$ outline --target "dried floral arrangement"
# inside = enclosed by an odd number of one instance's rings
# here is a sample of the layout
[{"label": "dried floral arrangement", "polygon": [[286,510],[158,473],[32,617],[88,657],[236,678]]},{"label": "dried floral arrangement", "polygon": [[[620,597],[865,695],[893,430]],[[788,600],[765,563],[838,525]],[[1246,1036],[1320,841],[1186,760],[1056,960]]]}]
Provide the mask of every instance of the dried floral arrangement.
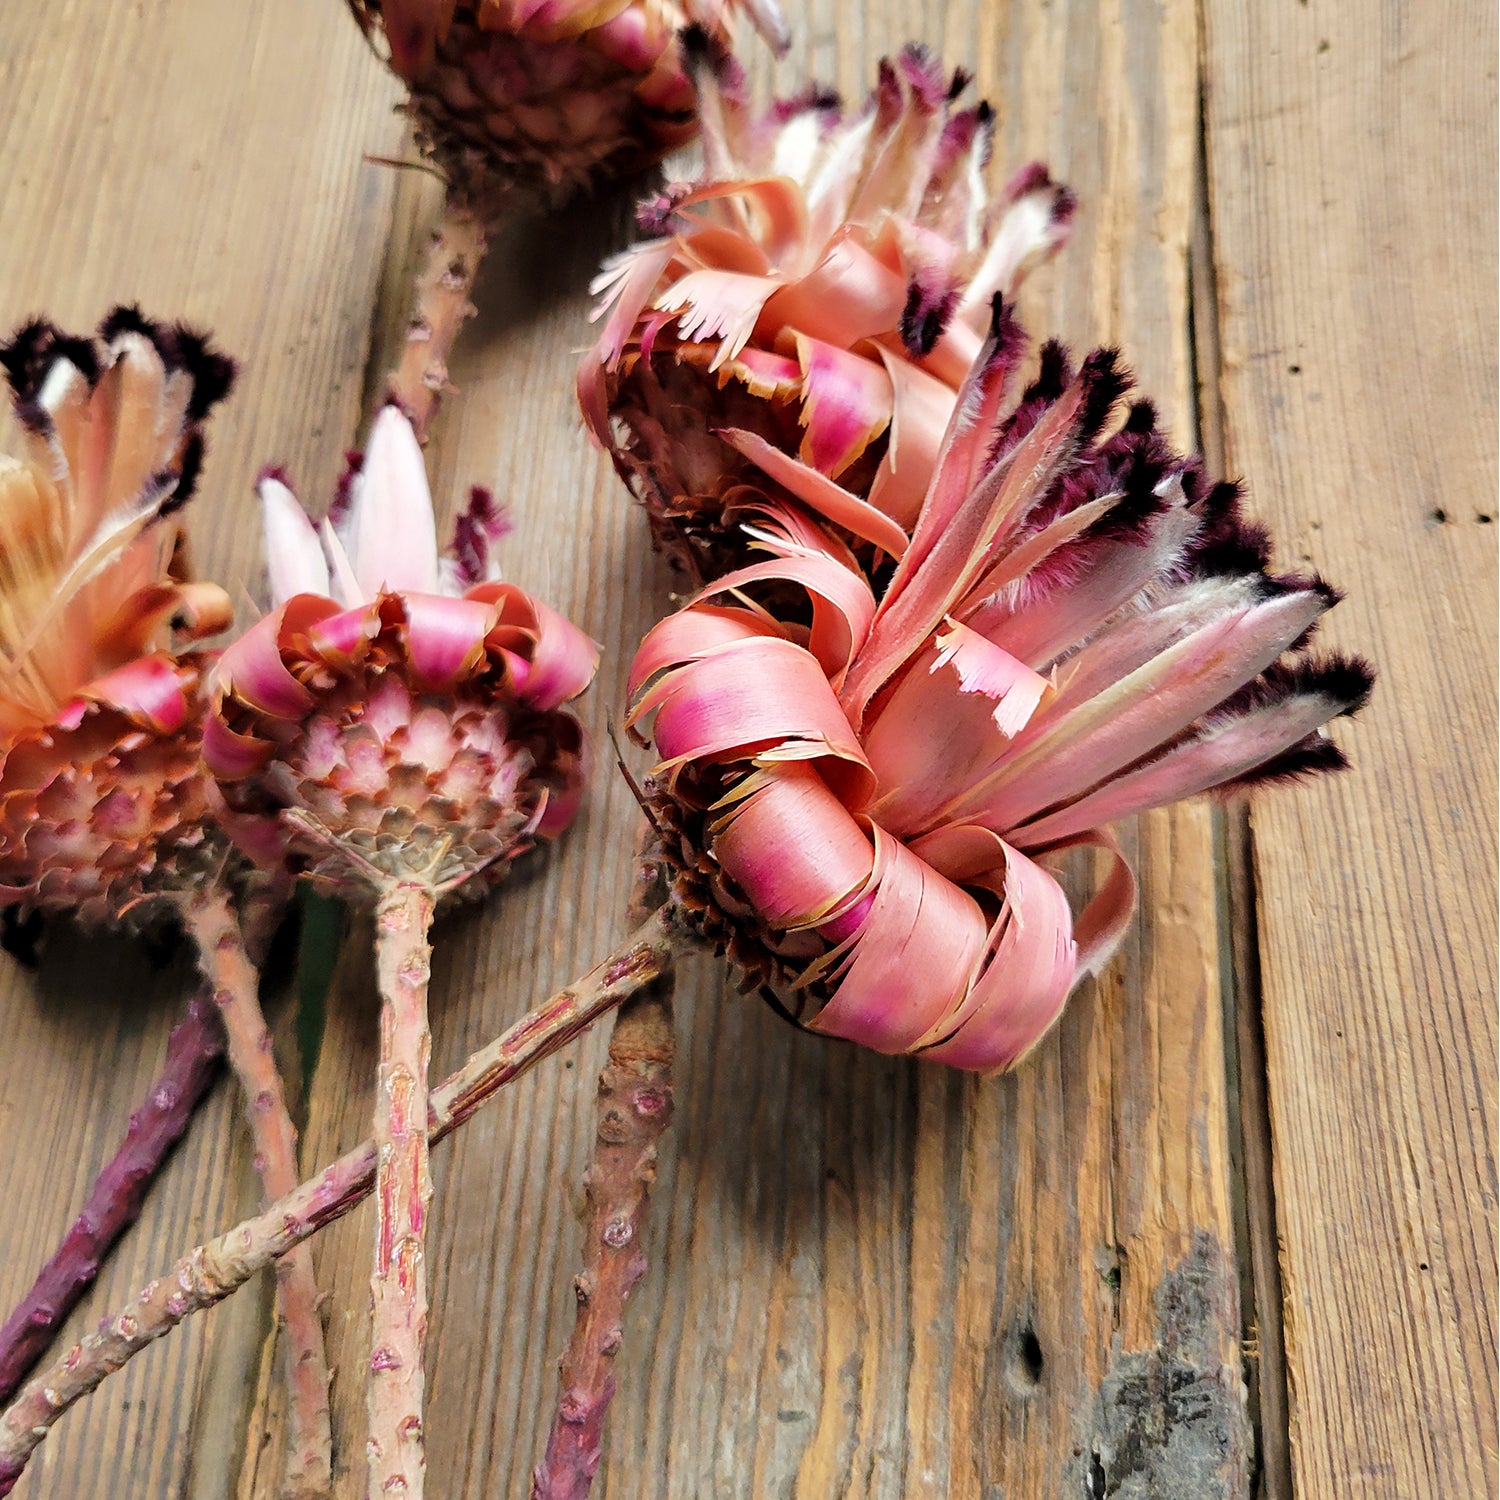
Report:
[{"label": "dried floral arrangement", "polygon": [[[228,594],[189,573],[183,519],[233,367],[203,336],[119,307],[87,338],[31,323],[0,352],[26,452],[0,462],[0,885],[13,928],[39,912],[132,930],[181,929],[195,944],[204,983],[173,1036],[164,1072],[72,1230],[0,1335],[0,1494],[9,1492],[57,1419],[136,1353],[268,1268],[276,1269],[290,1425],[285,1494],[332,1494],[329,1377],[308,1239],[374,1194],[365,1493],[424,1494],[429,1149],[527,1068],[614,1011],[573,1339],[564,1354],[557,1417],[534,1476],[534,1500],[586,1496],[598,1465],[628,1296],[646,1270],[643,1241],[658,1144],[672,1117],[674,957],[704,945],[799,1028],[984,1074],[1022,1064],[1082,981],[1110,962],[1136,906],[1135,879],[1111,825],[1154,806],[1342,768],[1326,726],[1369,697],[1370,667],[1313,643],[1339,593],[1319,577],[1273,571],[1270,541],[1238,491],[1174,448],[1116,352],[1034,344],[1016,316],[1015,289],[1065,243],[1076,203],[1040,164],[990,185],[993,113],[919,45],[888,61],[859,105],[813,87],[756,113],[728,44],[731,7],[719,2],[350,0],[355,16],[407,87],[417,141],[446,184],[402,359],[327,512],[314,521],[279,468],[261,473],[267,611],[218,649],[234,618]],[[584,799],[592,756],[569,705],[591,685],[599,650],[578,626],[500,576],[503,507],[475,486],[440,551],[423,446],[491,227],[518,202],[553,203],[593,178],[649,167],[699,131],[700,175],[647,194],[637,243],[611,259],[597,278],[599,336],[576,377],[580,414],[692,593],[638,644],[621,724],[653,762],[632,785],[643,814],[630,936],[436,1086],[428,1079],[431,924],[445,901],[486,898],[520,854],[564,834]],[[307,1179],[259,1004],[256,962],[304,884],[374,913],[381,1057],[370,1138]],[[264,1197],[260,1214],[188,1253],[77,1346],[35,1370],[210,1084],[225,1054],[242,1088]],[[1058,869],[1076,850],[1090,851],[1096,882],[1074,905]],[[761,35],[784,49],[785,24],[769,0],[745,0]]]}]

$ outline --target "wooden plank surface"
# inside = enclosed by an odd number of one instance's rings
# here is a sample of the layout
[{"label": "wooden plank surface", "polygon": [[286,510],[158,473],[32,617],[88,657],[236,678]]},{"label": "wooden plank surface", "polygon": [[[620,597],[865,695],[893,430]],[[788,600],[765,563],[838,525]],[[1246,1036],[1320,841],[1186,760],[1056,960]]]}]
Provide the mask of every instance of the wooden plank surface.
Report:
[{"label": "wooden plank surface", "polygon": [[[649,1244],[653,1267],[632,1306],[601,1493],[607,1496],[1247,1497],[1253,1478],[1241,1377],[1235,1075],[1211,814],[1191,807],[1127,830],[1145,901],[1122,966],[1075,998],[1062,1025],[1018,1078],[984,1083],[798,1036],[699,961],[681,976],[678,1115],[665,1149]],[[324,498],[405,310],[405,277],[433,205],[430,183],[358,159],[401,149],[391,89],[336,4],[80,0],[40,13],[0,12],[0,134],[11,169],[0,182],[0,325],[39,308],[87,323],[119,298],[208,323],[247,364],[243,389],[221,417],[195,524],[204,567],[255,593],[258,538],[248,486],[260,462],[284,460],[311,499]],[[1185,443],[1195,438],[1205,302],[1189,279],[1189,248],[1199,230],[1200,51],[1241,90],[1289,88],[1301,61],[1255,54],[1248,23],[1214,13],[1203,37],[1194,0],[932,1],[810,0],[777,81],[791,90],[810,72],[860,93],[878,56],[918,34],[969,68],[1001,109],[997,169],[1041,155],[1083,198],[1073,249],[1027,295],[1030,325],[1081,344],[1118,340]],[[605,464],[583,444],[569,394],[593,266],[627,234],[628,194],[616,193],[498,236],[430,454],[444,513],[472,481],[492,484],[516,515],[506,571],[576,617],[608,651],[584,716],[601,744],[635,640],[666,605],[671,581]],[[1369,925],[1358,962],[1363,1080],[1393,1026],[1405,1028],[1404,1065],[1363,1096],[1414,1111],[1371,1150],[1392,1164],[1421,1119],[1433,1124],[1417,1198],[1355,1168],[1342,1144],[1287,1117],[1320,1102],[1307,1079],[1271,1077],[1280,1194],[1305,1207],[1374,1195],[1372,1218],[1442,1244],[1433,1275],[1397,1268],[1434,1336],[1485,1311],[1484,1292],[1455,1224],[1403,1215],[1457,1208],[1473,1177],[1430,1079],[1466,1105],[1454,1027],[1476,1016],[1477,972],[1430,996],[1444,930],[1397,942],[1434,857],[1387,898],[1371,872],[1399,866],[1405,826],[1370,829],[1381,787],[1353,779],[1256,816],[1271,1066],[1303,1066],[1292,974],[1318,968],[1293,882]],[[588,1156],[601,1033],[515,1087],[434,1158],[431,1492],[448,1497],[522,1496],[550,1417],[578,1247],[578,1180]],[[0,1299],[14,1298],[61,1227],[156,1063],[184,975],[153,976],[123,943],[59,942],[37,978],[3,970],[0,1132],[13,1211],[0,1226]],[[282,1439],[267,1298],[250,1291],[151,1352],[61,1426],[18,1495],[273,1496]],[[1234,458],[1298,545],[1315,515],[1331,572],[1355,586],[1342,640],[1393,645],[1417,600],[1361,598],[1360,517],[1418,503],[1396,485],[1356,510],[1348,431],[1381,435],[1367,386],[1330,381],[1285,454],[1233,360],[1273,325],[1334,320],[1327,347],[1361,349],[1363,306],[1266,301],[1268,230],[1223,184],[1264,170],[1225,158],[1263,126],[1253,97],[1232,115],[1211,114],[1213,253],[1227,310],[1220,398]],[[553,856],[529,862],[496,901],[442,922],[433,985],[434,1067],[443,1072],[542,993],[573,978],[620,937],[634,812],[623,782],[604,768],[580,824]],[[255,1197],[230,1089],[204,1114],[77,1327]],[[334,984],[308,1096],[304,1162],[321,1161],[366,1133],[376,1025],[358,924]],[[1335,1376],[1338,1338],[1395,1326],[1372,1281],[1308,1287],[1319,1240],[1287,1247],[1302,1492],[1326,1494],[1337,1451],[1308,1436],[1307,1379]],[[361,1495],[368,1216],[357,1211],[318,1242],[318,1272],[330,1291],[339,1496]],[[1393,1471],[1433,1444],[1400,1424],[1424,1372],[1393,1359],[1346,1395],[1338,1422],[1383,1424]],[[1388,780],[1418,774],[1395,760],[1440,689],[1415,680],[1399,693],[1387,685],[1355,750]],[[1452,265],[1419,306],[1447,333],[1482,280]],[[1409,261],[1429,256],[1440,186],[1426,181],[1400,224]],[[1287,152],[1278,195],[1317,194],[1318,162]],[[1492,562],[1451,537],[1441,560],[1492,589]],[[1307,508],[1313,434],[1323,446],[1321,509]],[[1494,644],[1474,636],[1469,713]],[[1433,595],[1422,606],[1476,623],[1481,608]],[[1473,1446],[1455,1403],[1448,1433],[1463,1462]],[[1357,855],[1312,833],[1359,826]],[[1489,822],[1454,831],[1477,859]],[[1415,433],[1421,395],[1400,408]]]},{"label": "wooden plank surface", "polygon": [[1494,7],[1209,1],[1206,41],[1211,223],[1220,315],[1222,400],[1230,462],[1246,476],[1294,560],[1326,570],[1350,595],[1329,621],[1329,641],[1372,655],[1382,673],[1371,708],[1350,736],[1355,774],[1255,804],[1251,820],[1297,1493],[1422,1498],[1495,1492],[1495,503],[1496,499]]}]

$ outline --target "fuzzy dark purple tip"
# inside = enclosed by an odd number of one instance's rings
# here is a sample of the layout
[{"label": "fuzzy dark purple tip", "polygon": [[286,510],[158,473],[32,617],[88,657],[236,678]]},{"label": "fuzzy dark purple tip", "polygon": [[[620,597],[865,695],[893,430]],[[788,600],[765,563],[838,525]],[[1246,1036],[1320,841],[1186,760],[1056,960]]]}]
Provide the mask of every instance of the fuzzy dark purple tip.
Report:
[{"label": "fuzzy dark purple tip", "polygon": [[1131,373],[1119,363],[1120,356],[1117,350],[1102,347],[1087,355],[1079,372],[1078,379],[1082,394],[1078,418],[1078,434],[1083,443],[1091,442],[1103,429],[1117,403],[1134,382]]},{"label": "fuzzy dark purple tip", "polygon": [[1253,788],[1299,781],[1318,775],[1338,772],[1349,768],[1348,758],[1331,739],[1320,733],[1315,733],[1239,777],[1216,788],[1215,795],[1222,797]]},{"label": "fuzzy dark purple tip", "polygon": [[235,361],[213,348],[207,337],[179,323],[170,330],[171,341],[177,361],[191,377],[193,385],[187,409],[188,418],[192,421],[202,421],[213,407],[227,396],[233,385],[237,373]]},{"label": "fuzzy dark purple tip", "polygon": [[921,358],[931,353],[946,327],[957,304],[957,289],[941,280],[935,272],[926,269],[918,271],[909,284],[906,301],[898,328],[905,348],[915,358]]},{"label": "fuzzy dark purple tip", "polygon": [[337,483],[333,497],[327,512],[327,521],[336,528],[342,524],[348,514],[352,499],[354,482],[363,468],[364,454],[359,450],[347,450],[345,454],[345,467]]}]

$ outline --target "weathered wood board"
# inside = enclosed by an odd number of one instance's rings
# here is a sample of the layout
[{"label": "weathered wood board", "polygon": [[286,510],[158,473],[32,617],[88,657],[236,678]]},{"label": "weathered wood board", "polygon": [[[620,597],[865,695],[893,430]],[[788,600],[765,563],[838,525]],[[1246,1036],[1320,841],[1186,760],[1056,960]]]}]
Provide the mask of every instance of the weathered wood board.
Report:
[{"label": "weathered wood board", "polygon": [[[859,93],[879,56],[917,34],[974,72],[1001,110],[996,170],[1043,156],[1083,200],[1072,248],[1027,291],[1029,324],[1077,343],[1118,342],[1182,440],[1224,445],[1286,540],[1351,588],[1337,639],[1378,656],[1387,678],[1370,716],[1347,737],[1362,770],[1256,808],[1252,901],[1223,900],[1225,858],[1207,808],[1156,815],[1127,832],[1144,899],[1123,963],[1075,999],[1061,1027],[1017,1078],[981,1083],[798,1036],[701,961],[680,978],[678,1108],[653,1212],[650,1274],[633,1302],[601,1492],[608,1496],[1249,1497],[1259,1477],[1251,1421],[1264,1413],[1265,1494],[1285,1494],[1285,1408],[1246,1400],[1241,1338],[1263,1324],[1240,1291],[1281,1294],[1246,1248],[1273,1225],[1283,1236],[1293,1464],[1299,1495],[1327,1495],[1368,1460],[1370,1494],[1443,1495],[1494,1473],[1475,1418],[1493,1410],[1493,867],[1493,540],[1468,510],[1493,512],[1493,126],[1476,50],[1431,24],[1388,35],[1352,5],[1335,28],[1312,6],[1285,22],[1190,0],[928,4],[812,0],[775,80],[788,89],[810,72]],[[195,523],[201,567],[258,593],[254,471],[281,460],[311,497],[326,496],[404,314],[406,278],[433,204],[430,183],[360,159],[403,150],[394,91],[337,5],[79,1],[60,10],[1,14],[0,324],[39,309],[86,326],[117,299],[212,326],[245,366],[240,392],[221,417]],[[593,267],[627,235],[629,194],[614,193],[498,237],[430,453],[441,508],[483,481],[513,508],[507,572],[575,616],[607,649],[585,716],[602,745],[635,640],[666,606],[672,581],[605,463],[583,441],[570,401]],[[549,1423],[579,1241],[578,1183],[589,1149],[601,1033],[521,1082],[436,1156],[429,1444],[434,1495],[522,1496]],[[124,942],[62,935],[36,977],[0,969],[0,1133],[11,1212],[0,1222],[0,1301],[14,1298],[65,1223],[156,1066],[186,974],[156,975]],[[138,1360],[60,1426],[18,1495],[274,1496],[282,1443],[268,1297],[250,1289]],[[443,923],[433,984],[434,1068],[443,1073],[543,993],[576,976],[623,934],[634,804],[604,763],[581,825],[490,904]],[[236,1103],[222,1086],[74,1326],[85,1324],[255,1198]],[[366,1134],[375,1041],[374,1000],[356,924],[335,981],[306,1101],[308,1166]],[[322,1237],[341,1497],[361,1490],[368,1217],[359,1211]],[[1244,1203],[1234,995],[1265,1021],[1271,1125],[1276,1187]],[[1398,66],[1423,83],[1372,153],[1373,81]],[[1341,228],[1330,253],[1306,205],[1328,196],[1338,146]],[[1464,82],[1426,124],[1419,103],[1451,72]],[[1481,172],[1489,200],[1445,208]],[[1392,192],[1403,150],[1426,171]],[[1434,576],[1413,590],[1408,556]]]}]

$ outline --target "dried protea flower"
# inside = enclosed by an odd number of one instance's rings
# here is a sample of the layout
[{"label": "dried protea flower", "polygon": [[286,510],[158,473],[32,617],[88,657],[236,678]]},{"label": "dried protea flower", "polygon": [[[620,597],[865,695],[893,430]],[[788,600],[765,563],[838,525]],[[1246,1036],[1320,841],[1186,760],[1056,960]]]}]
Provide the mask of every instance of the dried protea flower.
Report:
[{"label": "dried protea flower", "polygon": [[593,675],[598,648],[541,601],[498,579],[491,548],[504,523],[490,493],[476,488],[447,554],[439,556],[423,460],[406,419],[390,405],[377,416],[367,453],[352,467],[328,516],[315,528],[277,470],[260,479],[273,610],[224,653],[218,672],[217,710],[208,727],[206,753],[238,833],[249,847],[274,852],[283,841],[304,873],[345,893],[380,894],[390,884],[415,880],[440,895],[459,890],[477,873],[496,876],[535,839],[564,829],[578,804],[583,768],[581,730],[562,705],[585,689]]},{"label": "dried protea flower", "polygon": [[24,459],[0,458],[0,879],[10,900],[103,922],[155,919],[161,914],[154,895],[191,886],[215,857],[198,766],[202,655],[174,649],[225,629],[232,616],[230,600],[216,584],[189,581],[180,509],[193,491],[203,451],[202,420],[229,388],[233,367],[194,333],[147,322],[134,309],[120,308],[106,318],[95,338],[72,337],[41,321],[23,328],[1,352],[27,449]]},{"label": "dried protea flower", "polygon": [[[190,330],[147,322],[134,308],[119,308],[91,339],[68,336],[41,321],[24,328],[1,353],[29,451],[24,460],[0,459],[0,876],[8,901],[101,923],[179,922],[193,937],[244,1093],[266,1196],[279,1197],[297,1182],[296,1141],[241,932],[241,904],[266,905],[267,886],[253,880],[214,820],[200,755],[210,653],[174,649],[225,629],[233,616],[229,597],[217,585],[189,580],[180,510],[192,493],[203,454],[202,422],[231,385],[233,365]],[[279,1273],[292,1413],[288,1477],[293,1493],[326,1493],[330,1468],[328,1382],[310,1256],[300,1251]],[[102,1177],[107,1219],[117,1197],[160,1162],[162,1151]],[[171,1058],[161,1087],[198,1076],[191,1046]],[[191,1032],[199,1051],[218,1052],[211,1032]]]},{"label": "dried protea flower", "polygon": [[[649,724],[660,758],[649,793],[679,902],[755,981],[771,984],[810,1027],[891,1053],[913,1052],[965,1068],[991,1070],[1015,1064],[1049,1028],[1073,986],[1110,956],[1134,905],[1134,880],[1108,825],[1116,819],[1190,795],[1336,767],[1345,762],[1320,726],[1363,705],[1372,675],[1357,659],[1308,654],[1307,638],[1338,596],[1318,578],[1269,574],[1266,534],[1240,517],[1238,494],[1172,454],[1145,401],[1117,417],[1127,382],[1109,352],[1092,355],[1075,376],[1051,350],[1043,387],[1004,399],[1015,343],[999,313],[970,381],[902,560],[879,598],[847,553],[795,512],[769,509],[756,530],[773,557],[725,577],[648,635],[632,668],[633,722]],[[1048,864],[1078,845],[1108,851],[1110,872],[1076,918]]]},{"label": "dried protea flower", "polygon": [[993,198],[985,185],[994,124],[988,103],[959,108],[965,75],[949,76],[917,45],[881,65],[878,86],[862,111],[847,114],[835,95],[814,88],[753,118],[734,62],[701,42],[694,52],[702,107],[704,160],[702,180],[675,186],[641,208],[641,225],[652,237],[613,260],[597,280],[604,333],[579,372],[579,398],[590,429],[648,512],[658,544],[694,576],[710,580],[746,560],[736,517],[765,494],[803,504],[869,555],[898,556],[926,490],[957,390],[979,348],[995,293],[1010,296],[1030,269],[1053,254],[1066,238],[1074,200],[1038,163],[1023,169]]},{"label": "dried protea flower", "polygon": [[556,203],[596,176],[625,174],[645,168],[691,137],[696,124],[693,87],[678,52],[677,35],[691,21],[723,47],[736,3],[742,3],[759,30],[781,52],[788,40],[775,0],[690,0],[685,8],[670,0],[376,0],[349,0],[366,35],[384,35],[391,66],[409,88],[408,106],[420,144],[464,206],[488,222],[517,199]]},{"label": "dried protea flower", "polygon": [[502,521],[489,494],[475,490],[449,555],[440,559],[422,453],[408,419],[391,405],[378,414],[363,463],[351,473],[331,515],[316,529],[277,473],[261,478],[273,611],[223,653],[216,679],[216,708],[205,737],[205,759],[221,784],[228,819],[253,851],[276,860],[284,848],[309,876],[373,903],[383,1014],[375,1133],[379,1151],[370,1392],[369,1493],[420,1499],[424,1474],[422,1354],[427,1315],[424,1231],[431,1188],[427,1170],[428,931],[436,902],[502,870],[532,840],[561,832],[576,811],[584,772],[581,727],[562,706],[583,691],[594,675],[598,648],[569,622],[495,573],[490,550]]}]

